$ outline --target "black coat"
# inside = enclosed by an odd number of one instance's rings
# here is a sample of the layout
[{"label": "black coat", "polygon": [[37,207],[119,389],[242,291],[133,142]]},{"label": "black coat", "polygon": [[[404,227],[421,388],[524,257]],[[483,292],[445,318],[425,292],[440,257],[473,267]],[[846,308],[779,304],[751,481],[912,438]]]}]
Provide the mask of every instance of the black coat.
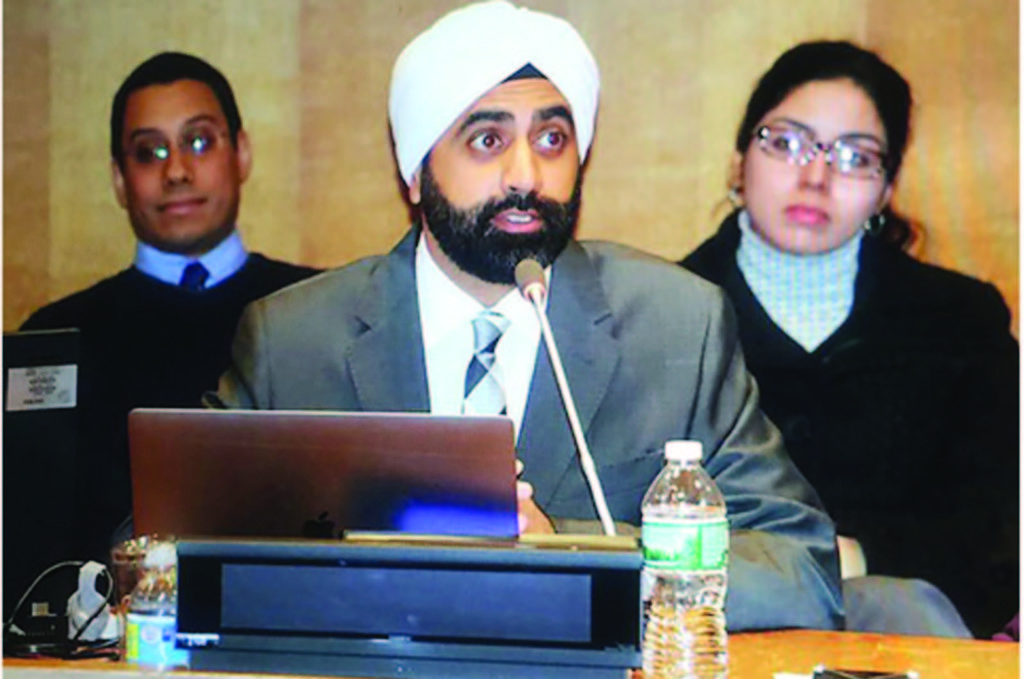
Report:
[{"label": "black coat", "polygon": [[136,407],[200,407],[202,394],[216,389],[220,375],[228,366],[234,332],[246,304],[317,273],[316,269],[284,263],[252,252],[240,271],[216,286],[198,294],[158,281],[133,267],[35,311],[23,325],[22,330],[80,328],[82,349],[78,401],[80,421],[74,549],[77,558],[105,560],[109,555],[112,534],[131,512],[131,489],[128,450],[128,413]]},{"label": "black coat", "polygon": [[989,636],[1018,610],[1019,554],[1019,351],[1010,329],[1010,314],[995,286],[915,260],[898,248],[868,235],[862,242],[852,313],[833,335],[810,354],[775,325],[754,296],[735,262],[740,235],[735,212],[724,221],[719,231],[680,263],[725,289],[737,311],[740,338],[749,368],[758,381],[764,410],[782,431],[791,457],[816,489],[836,522],[838,534],[856,537],[864,548],[870,573],[927,579],[951,597],[975,635]]}]

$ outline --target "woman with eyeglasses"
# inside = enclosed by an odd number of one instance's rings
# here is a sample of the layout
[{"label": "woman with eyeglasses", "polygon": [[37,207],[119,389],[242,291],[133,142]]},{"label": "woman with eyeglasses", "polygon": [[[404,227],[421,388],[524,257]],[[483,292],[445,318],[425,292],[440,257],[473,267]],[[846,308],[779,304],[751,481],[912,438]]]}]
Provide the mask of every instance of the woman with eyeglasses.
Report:
[{"label": "woman with eyeglasses", "polygon": [[[793,460],[817,490],[836,523],[849,625],[864,630],[928,633],[896,618],[912,612],[896,590],[874,588],[886,578],[858,577],[866,574],[926,580],[949,596],[975,636],[990,636],[1018,610],[1019,357],[1006,304],[992,285],[915,260],[904,251],[914,232],[888,208],[909,136],[912,95],[904,78],[875,54],[843,41],[800,44],[780,56],[756,85],[737,133],[728,198],[736,207],[715,233],[680,264],[724,288],[735,308],[746,360],[758,383],[763,408],[780,429]],[[955,623],[934,633],[956,633]],[[884,609],[872,612],[872,598]]]}]

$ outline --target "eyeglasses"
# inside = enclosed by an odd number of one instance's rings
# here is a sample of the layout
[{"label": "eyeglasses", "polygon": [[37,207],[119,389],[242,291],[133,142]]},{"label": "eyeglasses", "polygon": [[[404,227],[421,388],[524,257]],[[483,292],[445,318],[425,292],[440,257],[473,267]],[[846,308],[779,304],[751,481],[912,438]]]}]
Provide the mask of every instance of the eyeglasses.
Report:
[{"label": "eyeglasses", "polygon": [[861,179],[872,179],[884,175],[888,156],[881,150],[864,145],[853,139],[840,137],[830,144],[819,143],[811,131],[797,127],[778,125],[766,125],[760,127],[756,133],[759,147],[769,156],[793,164],[805,166],[812,162],[820,153],[824,153],[824,158],[829,167],[843,176]]},{"label": "eyeglasses", "polygon": [[[186,126],[178,136],[177,147],[181,154],[197,158],[207,155],[217,150],[220,141],[228,134],[211,124],[199,123]],[[164,162],[169,159],[171,151],[171,142],[161,133],[147,133],[132,140],[126,151],[128,156],[138,165],[151,165]]]}]

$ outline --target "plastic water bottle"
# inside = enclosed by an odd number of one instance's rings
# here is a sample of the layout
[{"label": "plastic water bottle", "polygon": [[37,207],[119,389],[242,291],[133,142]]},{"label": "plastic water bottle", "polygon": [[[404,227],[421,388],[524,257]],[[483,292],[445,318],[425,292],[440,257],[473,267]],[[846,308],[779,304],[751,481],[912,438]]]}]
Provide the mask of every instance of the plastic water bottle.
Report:
[{"label": "plastic water bottle", "polygon": [[722,679],[727,676],[728,661],[724,606],[727,585],[728,525],[723,497],[700,463],[703,451],[698,441],[669,441],[665,447],[666,466],[648,489],[642,504],[642,539],[644,558],[642,583],[645,623],[643,643],[643,666],[645,679]]},{"label": "plastic water bottle", "polygon": [[125,615],[125,660],[138,665],[161,670],[188,666],[189,659],[188,650],[175,648],[177,601],[176,562],[176,549],[173,542],[161,542],[149,546],[145,556],[140,577],[130,596]]}]

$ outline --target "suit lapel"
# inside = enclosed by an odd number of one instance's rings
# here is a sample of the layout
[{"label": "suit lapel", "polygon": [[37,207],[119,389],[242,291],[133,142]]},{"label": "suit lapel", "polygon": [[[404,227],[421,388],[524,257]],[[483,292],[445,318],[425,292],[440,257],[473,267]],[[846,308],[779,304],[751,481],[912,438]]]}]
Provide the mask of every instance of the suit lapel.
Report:
[{"label": "suit lapel", "polygon": [[371,275],[368,289],[362,298],[363,303],[356,313],[356,321],[363,324],[365,332],[354,342],[347,361],[361,406],[366,411],[430,411],[415,280],[414,255],[419,230],[413,227]]},{"label": "suit lapel", "polygon": [[[548,314],[585,437],[596,411],[604,399],[611,379],[619,360],[618,343],[611,335],[612,317],[599,278],[582,247],[573,240],[556,262],[552,276]],[[518,448],[527,476],[533,485],[537,502],[543,506],[552,498],[565,474],[578,468],[576,448],[543,340],[540,346]]]},{"label": "suit lapel", "polygon": [[[429,399],[415,282],[414,255],[418,231],[413,229],[371,275],[369,288],[355,317],[366,329],[354,343],[347,360],[362,409],[374,411],[429,411]],[[548,314],[585,435],[595,414],[604,399],[619,359],[619,347],[611,332],[613,319],[598,276],[581,245],[571,241],[553,268]],[[576,448],[552,371],[543,339],[539,351],[518,447],[538,502],[543,505],[554,495],[563,476],[578,469]]]}]

